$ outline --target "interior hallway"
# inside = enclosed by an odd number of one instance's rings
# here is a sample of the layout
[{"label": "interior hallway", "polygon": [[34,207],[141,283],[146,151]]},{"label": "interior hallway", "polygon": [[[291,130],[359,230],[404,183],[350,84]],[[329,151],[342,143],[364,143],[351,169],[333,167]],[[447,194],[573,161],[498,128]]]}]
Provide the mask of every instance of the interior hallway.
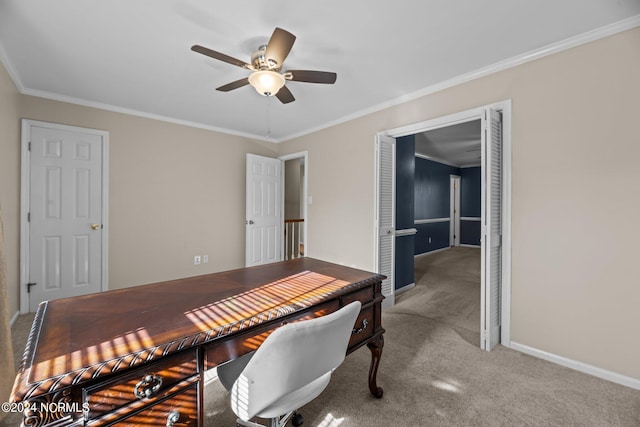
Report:
[{"label": "interior hallway", "polygon": [[[415,257],[415,288],[396,296],[396,303],[403,302],[404,311],[408,314],[413,314],[437,321],[452,328],[464,339],[474,345],[480,346],[480,279],[481,267],[480,260],[481,252],[480,248],[462,247],[457,246],[437,253],[422,255]],[[406,304],[408,298],[412,300],[410,304]]]}]

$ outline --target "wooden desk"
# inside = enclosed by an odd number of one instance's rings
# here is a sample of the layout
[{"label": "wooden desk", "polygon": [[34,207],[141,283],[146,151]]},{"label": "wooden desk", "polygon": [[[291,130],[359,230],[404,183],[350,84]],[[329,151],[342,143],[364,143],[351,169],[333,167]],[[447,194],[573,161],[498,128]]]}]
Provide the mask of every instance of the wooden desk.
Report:
[{"label": "wooden desk", "polygon": [[369,389],[374,396],[381,397],[383,392],[376,384],[376,377],[383,346],[383,329],[381,325],[381,282],[384,276],[308,258],[295,260],[42,303],[37,311],[11,397],[12,401],[26,406],[24,424],[28,426],[163,425],[188,426],[203,425],[203,374],[205,370],[255,350],[270,332],[284,323],[328,314],[356,299],[363,304],[348,347],[348,354],[367,343],[372,355],[369,373]]}]

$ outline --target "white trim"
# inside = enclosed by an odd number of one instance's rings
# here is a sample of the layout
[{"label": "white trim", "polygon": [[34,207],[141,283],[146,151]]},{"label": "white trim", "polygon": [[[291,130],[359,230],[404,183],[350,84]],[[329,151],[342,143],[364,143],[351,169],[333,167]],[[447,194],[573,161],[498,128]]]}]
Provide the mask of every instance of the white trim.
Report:
[{"label": "white trim", "polygon": [[395,236],[398,237],[409,236],[414,235],[417,233],[417,229],[413,228],[409,229],[395,230]]},{"label": "white trim", "polygon": [[419,153],[415,153],[415,157],[421,158],[427,160],[438,163],[457,168],[460,168],[460,166],[449,161],[445,160],[429,155],[427,155]]},{"label": "white trim", "polygon": [[10,322],[10,327],[12,327],[16,321],[20,314],[20,311],[16,311],[14,315],[11,318],[9,324]]},{"label": "white trim", "polygon": [[474,248],[481,248],[481,245],[462,244],[458,245],[461,247]]},{"label": "white trim", "polygon": [[[510,347],[511,295],[511,203],[512,181],[512,155],[511,124],[512,120],[511,99],[501,101],[445,116],[378,132],[376,139],[380,135],[386,135],[395,138],[474,120],[481,119],[486,109],[493,109],[502,112],[502,143],[503,157],[502,210],[502,259],[501,266],[502,270],[501,321],[501,344],[506,347]],[[377,174],[373,185],[377,186]],[[377,242],[374,249],[377,252]],[[640,15],[638,21],[640,26]]]},{"label": "white trim", "polygon": [[226,128],[209,125],[171,117],[113,105],[99,102],[86,100],[59,94],[33,89],[26,88],[20,92],[27,95],[93,108],[155,120],[194,128],[201,129],[247,138],[276,143],[285,141],[285,139],[272,139],[263,135],[258,135]]},{"label": "white trim", "polygon": [[502,180],[502,209],[503,209],[501,218],[502,224],[502,250],[501,259],[502,276],[501,281],[502,285],[501,338],[501,344],[509,348],[511,341],[511,332],[510,328],[511,314],[511,249],[512,239],[511,228],[512,214],[511,210],[512,178],[512,139],[511,130],[512,122],[511,99],[498,103],[494,106],[502,112],[502,157],[503,161]]},{"label": "white trim", "polygon": [[414,220],[414,224],[423,224],[434,223],[447,222],[451,220],[450,217],[443,217],[443,218],[423,219],[418,220]]},{"label": "white trim", "polygon": [[511,349],[560,365],[606,380],[638,390],[640,390],[640,379],[627,376],[591,365],[571,359],[518,343],[511,341]]},{"label": "white trim", "polygon": [[[309,161],[308,150],[298,152],[284,155],[277,158],[284,162],[291,160],[302,158],[304,159],[303,193],[303,196],[301,201],[303,208],[303,215],[304,219],[303,228],[303,234],[304,254],[305,258],[309,256],[308,236],[308,204],[309,206],[308,189]],[[285,203],[284,190],[284,179],[282,191],[283,192],[282,211],[284,216],[284,207]],[[283,164],[283,179],[285,174]]]},{"label": "white trim", "polygon": [[460,208],[461,196],[460,192],[461,180],[461,175],[450,174],[450,192],[449,196],[450,200],[450,216],[451,220],[449,222],[449,242],[450,246],[460,246]]},{"label": "white trim", "polygon": [[95,129],[67,125],[23,118],[21,122],[21,153],[20,224],[20,313],[25,314],[29,313],[29,299],[27,293],[27,284],[29,280],[29,230],[27,218],[29,210],[30,178],[30,154],[28,147],[30,140],[30,131],[32,126],[36,126],[66,131],[86,133],[102,137],[102,225],[103,229],[102,244],[101,292],[108,290],[108,239],[109,233],[108,216],[109,208],[108,204],[109,198],[109,167],[108,163],[109,143],[109,132]]},{"label": "white trim", "polygon": [[[434,93],[514,67],[535,60],[625,31],[640,26],[640,14],[566,39],[490,65],[429,86],[422,89],[373,106],[306,130],[283,137],[277,142],[290,140],[334,126],[405,103],[424,96]],[[407,135],[417,132],[408,132]],[[396,135],[397,138],[405,135]]]},{"label": "white trim", "polygon": [[4,50],[0,47],[0,59],[20,93],[104,110],[163,121],[176,124],[275,143],[287,141],[344,123],[449,88],[508,69],[529,62],[632,29],[640,25],[640,14],[604,26],[507,59],[459,76],[428,86],[424,88],[341,117],[337,119],[276,139],[271,139],[264,136],[173,118],[107,104],[79,99],[49,92],[26,88],[23,84]]},{"label": "white trim", "polygon": [[481,221],[481,217],[461,217],[460,220],[463,221]]},{"label": "white trim", "polygon": [[396,296],[405,292],[411,289],[415,288],[415,283],[412,283],[395,290],[395,294]]},{"label": "white trim", "polygon": [[405,136],[455,125],[465,123],[476,120],[480,120],[485,109],[491,107],[491,104],[479,107],[427,120],[386,130],[384,134],[397,138]]},{"label": "white trim", "polygon": [[426,252],[414,255],[414,259],[418,257],[420,257],[430,255],[447,250],[451,249],[451,247],[443,247],[445,248],[441,248]]}]

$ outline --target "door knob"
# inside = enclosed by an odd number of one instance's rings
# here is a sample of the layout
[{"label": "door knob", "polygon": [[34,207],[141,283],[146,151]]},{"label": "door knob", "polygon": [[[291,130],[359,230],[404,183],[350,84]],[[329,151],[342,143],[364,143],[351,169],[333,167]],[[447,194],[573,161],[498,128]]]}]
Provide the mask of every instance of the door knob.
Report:
[{"label": "door knob", "polygon": [[91,226],[92,230],[98,230],[100,227],[100,225],[98,224],[92,224]]}]

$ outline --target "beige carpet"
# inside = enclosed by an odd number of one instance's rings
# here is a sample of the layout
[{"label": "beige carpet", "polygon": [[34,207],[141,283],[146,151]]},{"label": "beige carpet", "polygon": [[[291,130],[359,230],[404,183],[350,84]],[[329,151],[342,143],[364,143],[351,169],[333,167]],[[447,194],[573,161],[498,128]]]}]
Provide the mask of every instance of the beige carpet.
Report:
[{"label": "beige carpet", "polygon": [[[384,312],[385,344],[377,383],[385,389],[383,399],[375,399],[368,393],[367,378],[370,354],[366,347],[350,355],[335,373],[327,389],[315,400],[301,409],[307,426],[337,427],[374,426],[544,426],[640,426],[640,391],[615,384],[499,346],[491,352],[484,352],[472,341],[479,340],[479,283],[472,277],[479,276],[479,249],[456,248],[416,259],[416,288],[400,295],[394,307]],[[206,426],[234,426],[235,417],[229,408],[227,393],[215,379],[206,386]]]}]

